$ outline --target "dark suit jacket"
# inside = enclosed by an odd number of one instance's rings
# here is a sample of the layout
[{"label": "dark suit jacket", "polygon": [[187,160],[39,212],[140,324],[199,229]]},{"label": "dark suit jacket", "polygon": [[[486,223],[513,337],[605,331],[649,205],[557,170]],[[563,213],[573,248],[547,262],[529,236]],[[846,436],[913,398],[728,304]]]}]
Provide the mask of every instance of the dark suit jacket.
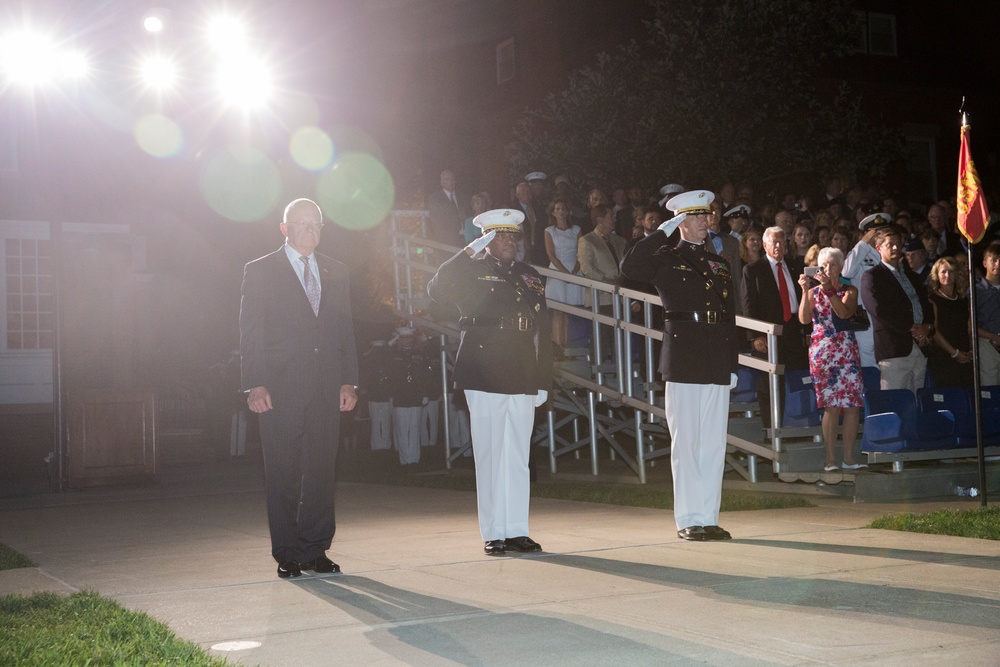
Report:
[{"label": "dark suit jacket", "polygon": [[469,195],[456,191],[457,206],[448,198],[443,189],[439,189],[427,197],[427,207],[430,213],[428,235],[432,239],[449,245],[463,247],[465,243],[462,231],[465,221],[471,213]]},{"label": "dark suit jacket", "polygon": [[[740,254],[740,242],[727,231],[721,233],[722,250],[721,255],[728,263],[733,277],[735,294],[739,295],[741,292],[743,263]],[[742,305],[737,295],[737,312],[742,315]],[[713,244],[711,234],[706,239],[706,243]]]},{"label": "dark suit jacket", "polygon": [[[804,369],[806,365],[806,349],[802,336],[802,326],[799,322],[797,313],[793,311],[789,322],[783,322],[783,311],[778,288],[770,263],[766,257],[762,258],[743,267],[741,291],[742,314],[750,318],[783,325],[782,333],[778,340],[779,362],[792,369]],[[796,296],[800,301],[803,295],[797,281],[802,270],[791,264],[788,266]],[[749,330],[748,335],[752,339],[760,335],[756,332]]]},{"label": "dark suit jacket", "polygon": [[341,385],[356,385],[358,381],[358,366],[349,295],[349,280],[346,266],[326,256],[314,253],[321,276],[321,301],[318,316],[314,315],[307,296],[282,247],[275,252],[247,264],[243,282],[240,315],[240,346],[242,365],[242,387],[244,391],[261,385],[269,391],[275,408],[303,405],[318,397],[338,409]]},{"label": "dark suit jacket", "polygon": [[[550,226],[549,216],[540,206],[533,202],[527,206],[522,205],[519,200],[515,199],[509,204],[509,208],[520,211],[525,212],[525,220],[522,225],[523,233],[526,247],[530,245],[530,251],[526,251],[525,261],[539,266],[548,267],[549,261],[545,246],[545,228]],[[529,207],[534,216],[534,223],[530,222],[532,217],[528,211]]]},{"label": "dark suit jacket", "polygon": [[[861,300],[871,319],[873,332],[875,357],[877,361],[907,356],[911,353],[914,342],[910,330],[914,323],[914,313],[910,300],[892,272],[883,262],[862,274],[860,292]],[[933,323],[933,309],[928,299],[925,286],[913,272],[904,267],[904,271],[916,291],[924,313],[923,323]]]},{"label": "dark suit jacket", "polygon": [[[658,293],[664,310],[670,312],[714,311],[725,316],[725,320],[714,323],[669,320],[665,322],[659,370],[665,381],[683,383],[729,385],[730,375],[738,369],[738,352],[735,319],[735,292],[729,267],[722,257],[681,242],[675,250],[661,230],[632,245],[621,264],[622,273],[631,280],[652,284]],[[713,287],[707,285],[707,279],[712,279]]]}]

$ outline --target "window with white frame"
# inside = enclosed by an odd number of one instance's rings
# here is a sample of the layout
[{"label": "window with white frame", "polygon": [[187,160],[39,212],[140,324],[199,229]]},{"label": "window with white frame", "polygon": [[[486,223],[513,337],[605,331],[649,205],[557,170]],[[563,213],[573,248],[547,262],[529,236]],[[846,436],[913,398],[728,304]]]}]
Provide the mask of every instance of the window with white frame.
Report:
[{"label": "window with white frame", "polygon": [[53,345],[54,317],[54,297],[50,242],[46,240],[15,238],[6,238],[4,256],[6,316],[6,350],[52,349]]}]

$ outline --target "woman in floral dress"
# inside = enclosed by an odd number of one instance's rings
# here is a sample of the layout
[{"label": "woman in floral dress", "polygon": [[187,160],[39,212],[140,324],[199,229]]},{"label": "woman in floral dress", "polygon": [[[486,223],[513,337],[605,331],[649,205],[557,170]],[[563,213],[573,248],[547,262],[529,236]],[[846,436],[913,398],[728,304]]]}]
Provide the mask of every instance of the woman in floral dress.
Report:
[{"label": "woman in floral dress", "polygon": [[826,459],[824,471],[829,472],[837,470],[835,455],[839,419],[842,413],[843,458],[841,467],[852,470],[868,466],[855,462],[854,449],[858,428],[863,386],[860,368],[860,352],[853,331],[836,331],[832,314],[844,319],[851,318],[858,306],[858,289],[841,282],[840,276],[844,261],[844,254],[838,248],[828,247],[820,251],[818,259],[819,270],[814,279],[804,274],[798,279],[803,292],[799,310],[799,321],[804,324],[813,323],[809,353],[809,365],[818,406],[824,410],[822,422]]}]

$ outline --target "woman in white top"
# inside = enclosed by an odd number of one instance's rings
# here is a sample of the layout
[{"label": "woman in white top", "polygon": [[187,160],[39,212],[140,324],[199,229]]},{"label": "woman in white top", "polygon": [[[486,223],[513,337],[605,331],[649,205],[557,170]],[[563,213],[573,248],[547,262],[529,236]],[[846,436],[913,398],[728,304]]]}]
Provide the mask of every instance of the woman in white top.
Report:
[{"label": "woman in white top", "polygon": [[[579,272],[579,263],[577,257],[577,245],[580,234],[580,226],[570,224],[569,207],[563,200],[556,199],[550,204],[549,215],[552,225],[545,229],[545,246],[550,268],[564,273],[575,274]],[[571,305],[582,305],[584,301],[584,290],[582,286],[568,283],[550,277],[546,283],[545,292],[547,299],[557,301]],[[550,312],[552,316],[552,340],[556,345],[565,346],[568,335],[568,314],[554,309]]]}]

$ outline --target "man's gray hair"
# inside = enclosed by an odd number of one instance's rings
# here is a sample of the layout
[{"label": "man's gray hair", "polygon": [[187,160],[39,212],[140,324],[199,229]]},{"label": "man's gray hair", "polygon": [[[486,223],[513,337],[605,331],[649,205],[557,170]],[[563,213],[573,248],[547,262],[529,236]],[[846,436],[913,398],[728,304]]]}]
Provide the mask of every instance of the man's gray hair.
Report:
[{"label": "man's gray hair", "polygon": [[764,230],[762,237],[762,242],[766,243],[770,240],[775,236],[780,234],[783,238],[785,236],[785,232],[783,228],[779,226],[772,226]]}]

